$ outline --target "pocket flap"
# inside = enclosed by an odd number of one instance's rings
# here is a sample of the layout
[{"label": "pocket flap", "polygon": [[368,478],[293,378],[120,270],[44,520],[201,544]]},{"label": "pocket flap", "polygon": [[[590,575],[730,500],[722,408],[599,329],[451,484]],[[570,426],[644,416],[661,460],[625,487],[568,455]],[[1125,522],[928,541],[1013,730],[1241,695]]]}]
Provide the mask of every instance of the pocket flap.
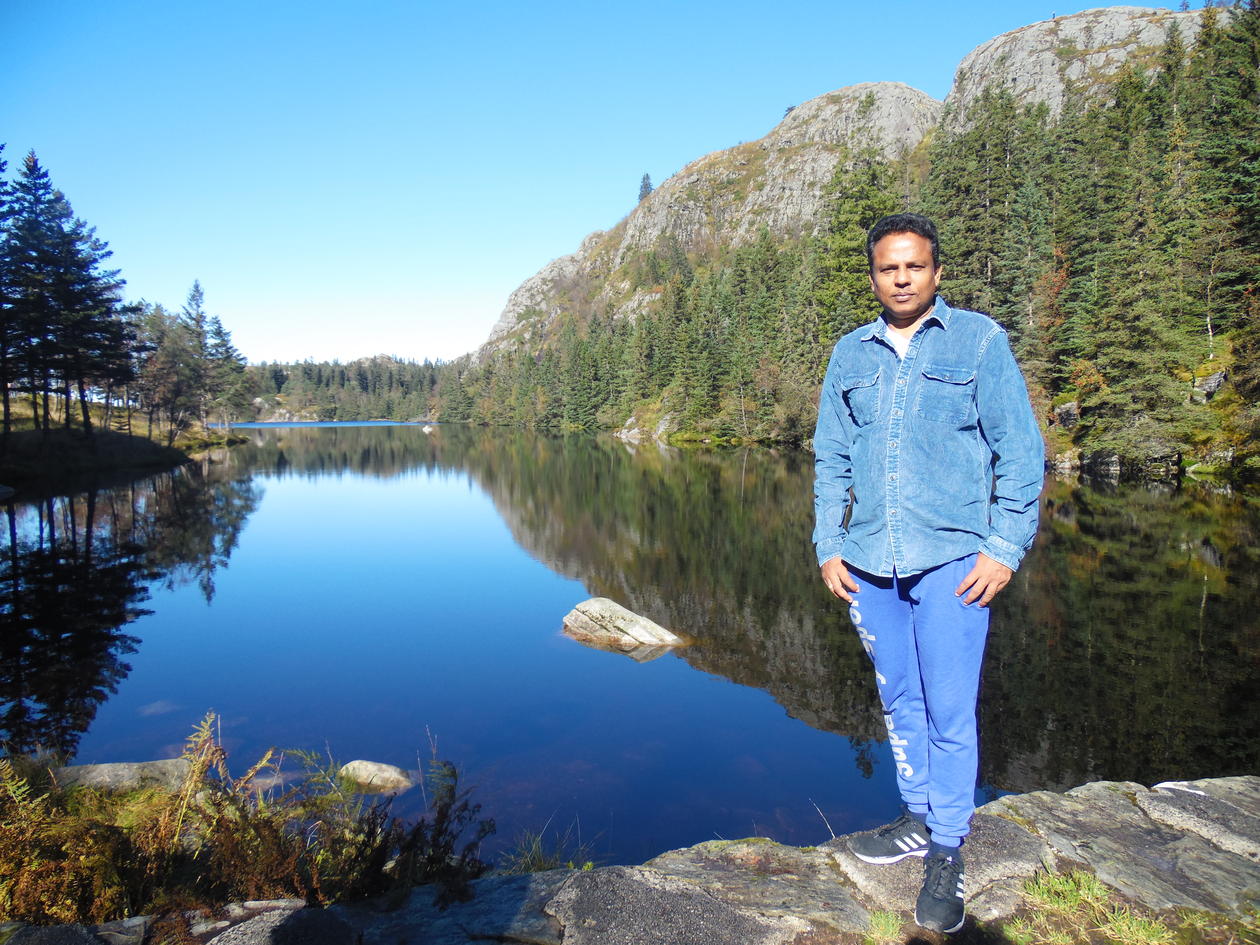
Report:
[{"label": "pocket flap", "polygon": [[922,372],[925,377],[951,384],[968,384],[974,379],[975,371],[971,368],[942,365],[929,365],[924,367]]},{"label": "pocket flap", "polygon": [[870,373],[846,375],[840,378],[840,385],[842,390],[847,391],[858,389],[871,386],[875,384],[878,378],[879,374],[878,370]]}]

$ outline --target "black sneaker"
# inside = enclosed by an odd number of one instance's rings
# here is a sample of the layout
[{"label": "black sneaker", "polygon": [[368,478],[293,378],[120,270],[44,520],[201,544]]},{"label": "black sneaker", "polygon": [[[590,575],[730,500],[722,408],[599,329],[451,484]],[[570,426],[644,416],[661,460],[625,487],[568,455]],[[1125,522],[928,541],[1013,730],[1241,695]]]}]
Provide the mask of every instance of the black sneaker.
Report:
[{"label": "black sneaker", "polygon": [[947,856],[939,847],[926,859],[924,883],[916,904],[915,913],[915,922],[926,930],[948,933],[958,932],[964,922],[964,866],[960,851],[951,851]]},{"label": "black sneaker", "polygon": [[849,837],[848,847],[860,860],[875,864],[895,863],[909,856],[925,856],[929,847],[930,834],[924,822],[903,809],[901,816],[891,823],[879,828],[872,833],[864,833]]}]

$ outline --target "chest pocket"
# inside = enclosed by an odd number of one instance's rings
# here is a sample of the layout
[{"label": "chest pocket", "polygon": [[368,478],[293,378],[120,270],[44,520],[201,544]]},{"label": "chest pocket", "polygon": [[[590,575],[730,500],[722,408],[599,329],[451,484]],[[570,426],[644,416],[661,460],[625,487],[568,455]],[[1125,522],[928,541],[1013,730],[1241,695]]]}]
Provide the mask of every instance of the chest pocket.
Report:
[{"label": "chest pocket", "polygon": [[856,425],[861,426],[874,422],[878,414],[879,400],[879,390],[878,383],[879,371],[864,374],[843,376],[840,381],[844,400]]},{"label": "chest pocket", "polygon": [[975,390],[975,369],[940,365],[928,365],[922,370],[923,378],[915,409],[917,415],[927,420],[944,423],[961,424],[971,416]]}]

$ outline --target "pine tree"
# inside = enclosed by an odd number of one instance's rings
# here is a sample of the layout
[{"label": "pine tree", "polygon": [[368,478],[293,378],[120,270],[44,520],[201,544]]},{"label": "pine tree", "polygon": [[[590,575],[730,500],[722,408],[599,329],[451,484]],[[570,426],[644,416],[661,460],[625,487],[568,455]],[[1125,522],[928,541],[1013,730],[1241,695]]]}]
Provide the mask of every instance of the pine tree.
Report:
[{"label": "pine tree", "polygon": [[21,356],[22,346],[20,342],[21,335],[17,325],[13,306],[8,228],[12,214],[11,203],[12,188],[5,176],[8,164],[3,155],[5,145],[0,142],[0,399],[2,403],[2,425],[0,429],[0,452],[7,446],[11,427],[11,408],[10,385],[15,378],[14,369]]},{"label": "pine tree", "polygon": [[650,177],[648,173],[644,173],[640,184],[638,198],[640,203],[653,192],[653,186]]},{"label": "pine tree", "polygon": [[[72,390],[77,388],[84,428],[92,430],[86,390],[91,377],[114,372],[120,359],[126,359],[126,332],[118,323],[123,314],[119,298],[122,283],[116,270],[103,270],[100,264],[112,254],[89,226],[75,217],[68,201],[54,186],[33,152],[27,155],[13,191],[3,255],[7,286],[6,331],[11,339],[6,356],[12,381],[25,376],[24,386],[32,395],[32,406],[45,431],[51,427],[51,401],[55,387],[64,400],[65,422],[69,426]],[[42,399],[42,418],[35,404]]]}]

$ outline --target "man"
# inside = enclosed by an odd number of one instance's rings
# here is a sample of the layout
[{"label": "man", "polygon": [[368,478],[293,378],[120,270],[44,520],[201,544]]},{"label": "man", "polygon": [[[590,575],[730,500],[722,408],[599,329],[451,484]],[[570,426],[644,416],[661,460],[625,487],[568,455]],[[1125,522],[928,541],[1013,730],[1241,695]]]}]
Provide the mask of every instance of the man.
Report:
[{"label": "man", "polygon": [[898,214],[878,220],[867,236],[871,286],[884,311],[879,319],[844,336],[835,346],[824,382],[815,437],[816,550],[823,581],[836,596],[850,604],[850,616],[874,665],[903,803],[902,817],[875,832],[852,837],[849,848],[867,863],[892,863],[909,856],[926,857],[924,885],[916,903],[915,922],[932,931],[956,932],[964,922],[962,842],[973,813],[978,760],[975,708],[991,600],[1006,586],[1035,535],[1045,449],[1005,331],[985,315],[950,307],[936,294],[942,274],[935,225],[918,214]]}]

